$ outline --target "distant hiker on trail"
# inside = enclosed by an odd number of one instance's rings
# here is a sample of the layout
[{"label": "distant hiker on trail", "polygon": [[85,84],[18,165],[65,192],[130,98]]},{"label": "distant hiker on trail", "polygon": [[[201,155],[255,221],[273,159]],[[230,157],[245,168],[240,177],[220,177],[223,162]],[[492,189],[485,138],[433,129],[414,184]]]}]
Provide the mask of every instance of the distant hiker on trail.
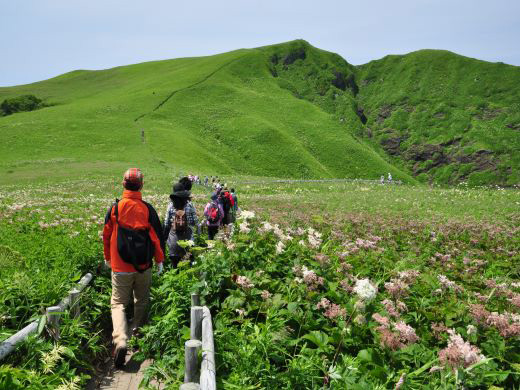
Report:
[{"label": "distant hiker on trail", "polygon": [[380,184],[384,184],[385,179],[383,174],[382,176],[381,174],[380,180]]},{"label": "distant hiker on trail", "polygon": [[204,182],[204,186],[206,186],[207,188],[208,184],[208,176],[205,176]]},{"label": "distant hiker on trail", "polygon": [[392,177],[391,173],[388,173],[388,181],[391,185],[392,181]]},{"label": "distant hiker on trail", "polygon": [[214,193],[211,196],[211,201],[205,206],[204,215],[206,218],[206,223],[208,227],[208,239],[213,240],[215,236],[218,232],[219,227],[221,224],[224,214],[224,212],[221,205],[218,201],[218,195]]},{"label": "distant hiker on trail", "polygon": [[109,209],[106,215],[103,236],[105,264],[112,268],[112,288],[111,305],[113,328],[113,342],[114,346],[113,355],[116,368],[124,367],[127,348],[127,321],[125,313],[125,308],[133,296],[134,310],[132,328],[132,334],[136,335],[139,328],[145,320],[150,292],[152,259],[154,256],[158,267],[158,275],[163,271],[164,247],[161,224],[155,209],[149,204],[142,200],[141,191],[143,184],[143,174],[138,168],[130,168],[125,172],[123,180],[124,193],[121,200],[117,200]]},{"label": "distant hiker on trail", "polygon": [[177,244],[179,240],[193,240],[194,230],[198,224],[198,220],[195,208],[191,201],[191,191],[192,182],[187,178],[182,178],[173,186],[173,190],[170,196],[170,202],[166,211],[164,222],[164,237],[167,237],[167,242],[169,250],[169,257],[173,268],[177,268],[179,262],[187,253],[186,249]]},{"label": "distant hiker on trail", "polygon": [[232,213],[232,222],[233,224],[236,220],[236,216],[238,211],[238,201],[236,193],[234,188],[231,188],[231,189],[230,193],[233,200]]}]

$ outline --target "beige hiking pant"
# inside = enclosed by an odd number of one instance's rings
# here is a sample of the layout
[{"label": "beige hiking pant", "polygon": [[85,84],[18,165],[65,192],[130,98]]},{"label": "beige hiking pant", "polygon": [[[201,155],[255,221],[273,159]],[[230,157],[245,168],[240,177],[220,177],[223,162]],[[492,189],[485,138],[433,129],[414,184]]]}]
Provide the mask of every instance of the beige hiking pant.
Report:
[{"label": "beige hiking pant", "polygon": [[141,326],[145,318],[149,301],[151,278],[151,268],[142,273],[137,272],[129,273],[116,273],[112,272],[112,287],[111,308],[113,327],[113,343],[118,348],[126,348],[128,336],[128,327],[125,312],[125,307],[130,301],[132,294],[134,299],[134,309],[133,328],[137,328]]}]

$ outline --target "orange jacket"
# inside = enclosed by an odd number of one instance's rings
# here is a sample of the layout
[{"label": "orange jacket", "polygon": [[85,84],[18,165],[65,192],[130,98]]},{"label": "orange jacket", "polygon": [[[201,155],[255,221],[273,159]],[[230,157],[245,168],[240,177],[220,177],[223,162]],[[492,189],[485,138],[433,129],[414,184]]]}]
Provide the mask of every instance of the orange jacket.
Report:
[{"label": "orange jacket", "polygon": [[[148,229],[150,237],[155,248],[154,256],[156,263],[161,263],[164,259],[164,242],[162,238],[162,228],[158,217],[153,207],[149,207],[153,214],[149,216],[149,209],[146,204],[142,201],[141,193],[137,191],[124,190],[123,197],[118,204],[118,221],[122,226],[133,229]],[[105,260],[109,261],[114,272],[136,272],[135,267],[120,258],[117,248],[117,233],[116,218],[114,212],[115,208],[112,204],[106,215],[103,233],[104,252]]]}]

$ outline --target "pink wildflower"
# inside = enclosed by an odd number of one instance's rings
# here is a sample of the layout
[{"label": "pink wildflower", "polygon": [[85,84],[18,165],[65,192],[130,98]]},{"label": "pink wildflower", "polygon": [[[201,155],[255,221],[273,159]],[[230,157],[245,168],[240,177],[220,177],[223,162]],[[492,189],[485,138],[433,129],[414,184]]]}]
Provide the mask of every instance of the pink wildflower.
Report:
[{"label": "pink wildflower", "polygon": [[401,321],[394,323],[391,322],[388,317],[384,317],[377,313],[372,315],[373,319],[381,325],[375,328],[379,332],[380,341],[383,346],[393,350],[401,349],[419,340],[414,329],[410,326]]},{"label": "pink wildflower", "polygon": [[263,300],[269,300],[267,299],[271,298],[272,294],[267,290],[263,290],[261,293],[261,296]]},{"label": "pink wildflower", "polygon": [[236,283],[242,288],[245,289],[249,289],[255,286],[252,284],[250,280],[246,276],[242,276],[238,275],[236,279]]},{"label": "pink wildflower", "polygon": [[441,339],[441,334],[444,333],[448,332],[449,329],[444,325],[439,323],[432,323],[431,327],[434,337],[439,340]]},{"label": "pink wildflower", "polygon": [[384,305],[385,309],[391,317],[398,318],[402,312],[408,311],[407,310],[407,308],[405,304],[401,301],[397,301],[395,305],[393,301],[386,299],[381,303]]},{"label": "pink wildflower", "polygon": [[509,298],[510,303],[518,308],[520,308],[520,294],[515,294],[510,300]]},{"label": "pink wildflower", "polygon": [[455,369],[458,367],[467,367],[480,361],[485,358],[480,352],[480,349],[475,346],[472,346],[469,342],[465,342],[460,335],[456,333],[453,329],[449,329],[448,332],[450,336],[447,347],[439,352],[439,359],[443,365],[447,365]]},{"label": "pink wildflower", "polygon": [[398,273],[398,278],[406,283],[410,284],[414,283],[417,278],[420,274],[420,272],[416,270],[406,270],[408,271],[403,271]]},{"label": "pink wildflower", "polygon": [[331,304],[329,308],[328,308],[324,314],[324,316],[332,320],[339,317],[343,319],[346,315],[346,310],[342,308],[340,307],[342,306],[332,303]]},{"label": "pink wildflower", "polygon": [[384,305],[385,309],[391,317],[397,318],[401,315],[400,314],[397,310],[394,304],[391,300],[386,299],[381,303]]},{"label": "pink wildflower", "polygon": [[326,298],[322,298],[321,300],[316,306],[317,309],[327,309],[330,305],[330,301]]},{"label": "pink wildflower", "polygon": [[392,279],[391,281],[384,284],[386,291],[395,299],[402,296],[407,295],[409,286],[402,281],[397,279]]},{"label": "pink wildflower", "polygon": [[381,325],[387,327],[391,326],[390,325],[390,321],[388,317],[381,316],[379,313],[374,313],[372,316],[373,319]]},{"label": "pink wildflower", "polygon": [[316,282],[317,280],[317,276],[315,272],[311,270],[307,270],[303,271],[303,280],[308,284],[312,284]]},{"label": "pink wildflower", "polygon": [[353,286],[351,286],[349,280],[345,279],[345,280],[340,281],[340,284],[341,288],[347,292],[353,292]]},{"label": "pink wildflower", "polygon": [[339,317],[343,317],[343,319],[346,315],[346,310],[341,308],[341,306],[330,302],[327,298],[322,298],[321,300],[316,306],[317,309],[323,309],[325,310],[324,315],[326,317],[332,320],[333,320]]},{"label": "pink wildflower", "polygon": [[419,337],[417,336],[414,328],[404,323],[404,321],[401,321],[395,324],[395,328],[399,333],[400,338],[402,339],[405,344],[410,344],[414,343],[419,340]]},{"label": "pink wildflower", "polygon": [[338,272],[342,272],[348,274],[351,270],[352,272],[353,266],[350,264],[345,262],[341,262],[340,265],[340,269],[339,267]]},{"label": "pink wildflower", "polygon": [[318,253],[315,257],[315,258],[321,266],[328,265],[330,261],[328,256],[324,254],[320,253]]},{"label": "pink wildflower", "polygon": [[520,316],[505,312],[501,315],[496,312],[492,313],[485,309],[484,305],[478,304],[470,305],[470,312],[477,323],[485,327],[493,327],[497,329],[501,336],[505,338],[519,336],[520,334]]},{"label": "pink wildflower", "polygon": [[477,292],[474,293],[475,296],[480,302],[485,303],[487,302],[488,298],[488,297],[484,295]]},{"label": "pink wildflower", "polygon": [[456,292],[462,292],[463,288],[459,286],[454,282],[448,279],[445,275],[439,274],[438,279],[440,283],[442,288],[448,290],[452,290]]}]

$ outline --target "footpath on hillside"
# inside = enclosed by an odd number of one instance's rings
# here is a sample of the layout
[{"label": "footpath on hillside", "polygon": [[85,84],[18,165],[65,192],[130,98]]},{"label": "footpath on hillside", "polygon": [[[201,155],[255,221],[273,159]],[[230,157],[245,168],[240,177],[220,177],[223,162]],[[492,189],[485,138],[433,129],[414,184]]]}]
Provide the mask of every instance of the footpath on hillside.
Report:
[{"label": "footpath on hillside", "polygon": [[[152,364],[152,360],[146,360],[142,362],[139,362],[133,359],[133,352],[130,352],[127,356],[127,362],[124,369],[115,369],[112,358],[106,358],[107,370],[105,374],[102,378],[96,378],[87,386],[86,390],[137,390],[144,376],[144,370]],[[157,382],[153,382],[150,384],[159,389],[163,389],[165,387]]]}]

